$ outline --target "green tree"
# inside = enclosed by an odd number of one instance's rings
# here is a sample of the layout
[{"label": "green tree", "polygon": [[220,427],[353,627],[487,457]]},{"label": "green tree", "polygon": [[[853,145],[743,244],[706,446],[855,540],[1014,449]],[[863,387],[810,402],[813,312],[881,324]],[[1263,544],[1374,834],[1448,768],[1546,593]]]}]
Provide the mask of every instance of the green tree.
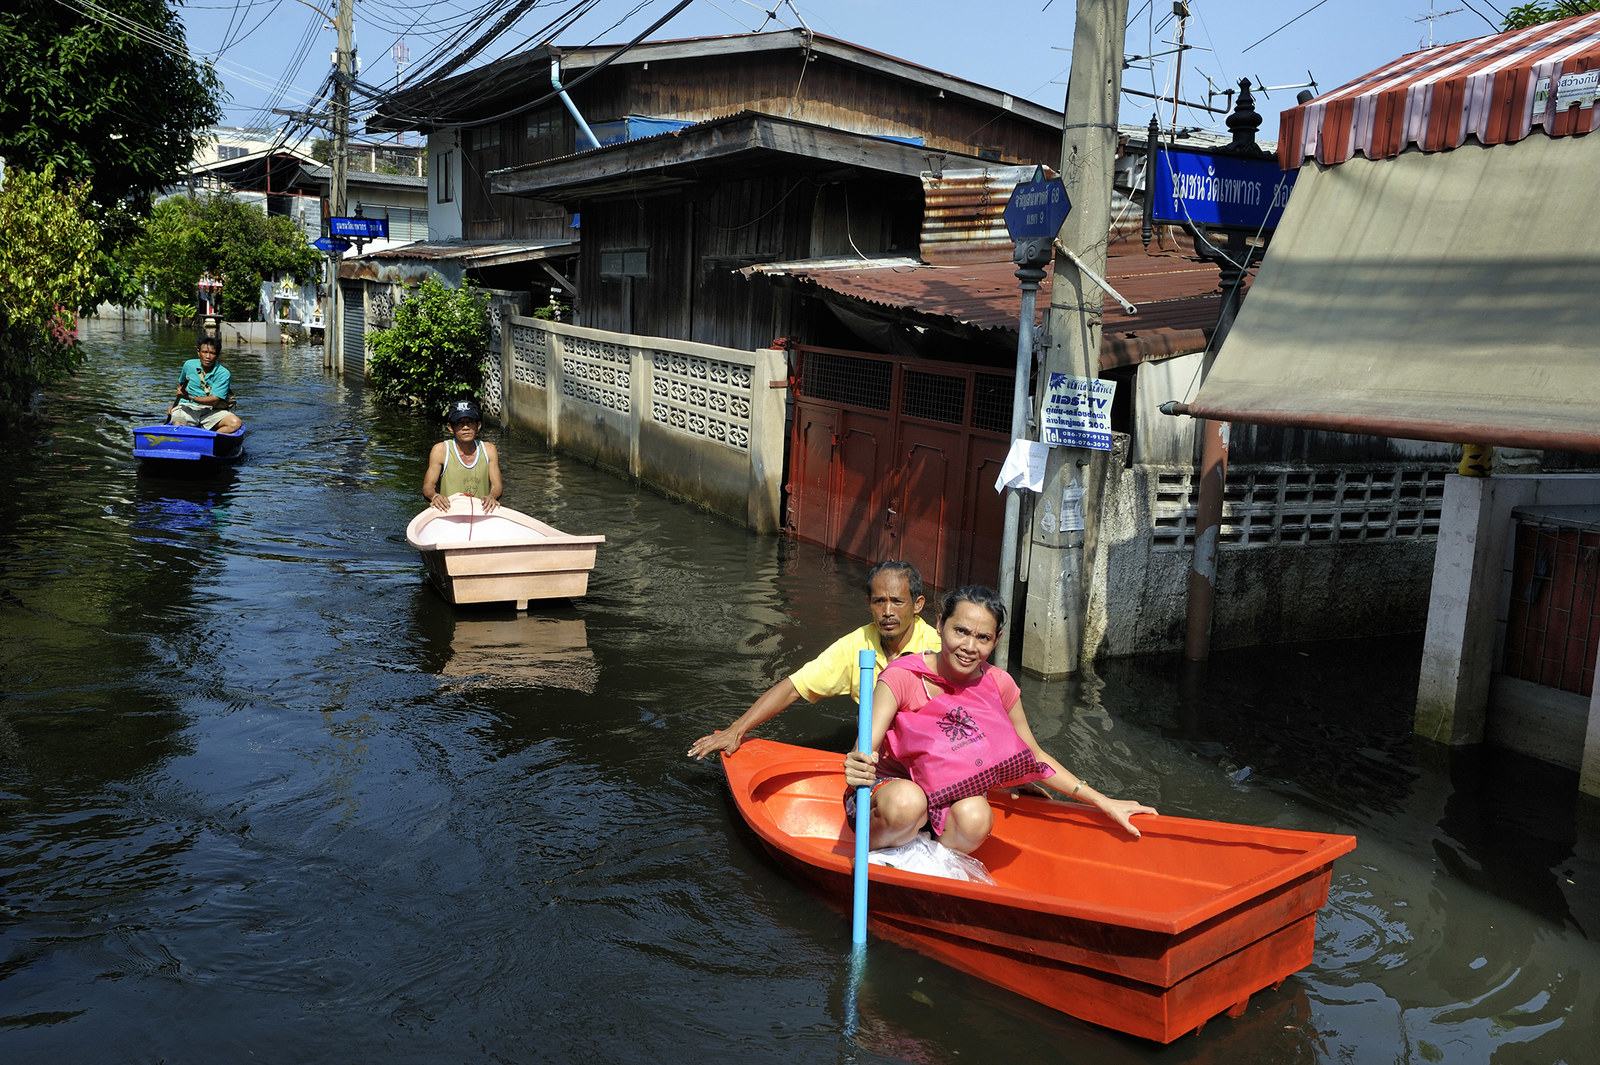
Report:
[{"label": "green tree", "polygon": [[449,401],[461,395],[475,394],[482,388],[488,336],[487,297],[468,282],[456,290],[432,275],[408,291],[405,299],[396,307],[392,326],[368,335],[370,354],[367,363],[369,383],[380,400],[395,405],[418,405],[442,415]]},{"label": "green tree", "polygon": [[86,183],[70,183],[61,189],[50,166],[38,174],[8,166],[0,192],[0,427],[15,429],[30,406],[35,388],[63,378],[77,367],[82,356],[76,338],[76,312],[89,299],[99,241],[98,227],[86,217],[89,192]]},{"label": "green tree", "polygon": [[287,274],[303,285],[316,280],[322,259],[295,224],[283,216],[268,217],[257,207],[224,193],[197,198],[171,197],[159,202],[143,225],[140,235],[129,247],[125,258],[132,276],[142,288],[147,307],[171,320],[187,320],[197,315],[197,284],[205,273],[223,280],[218,311],[227,320],[257,320],[261,283]]},{"label": "green tree", "polygon": [[1508,30],[1524,28],[1556,20],[1600,10],[1600,0],[1553,0],[1544,3],[1534,2],[1511,7],[1504,18],[1503,29]]},{"label": "green tree", "polygon": [[97,0],[96,4],[46,3],[6,4],[0,14],[0,153],[13,165],[38,172],[51,164],[61,180],[88,181],[96,219],[112,226],[144,214],[152,194],[188,167],[206,128],[220,119],[221,83],[211,67],[188,59],[184,31],[173,0]]}]

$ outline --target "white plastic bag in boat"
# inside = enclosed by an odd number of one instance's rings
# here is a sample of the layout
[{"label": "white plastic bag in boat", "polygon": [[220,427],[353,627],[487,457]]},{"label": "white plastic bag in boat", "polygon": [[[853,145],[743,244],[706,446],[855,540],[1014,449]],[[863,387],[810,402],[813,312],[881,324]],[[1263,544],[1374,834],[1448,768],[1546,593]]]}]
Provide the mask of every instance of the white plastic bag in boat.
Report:
[{"label": "white plastic bag in boat", "polygon": [[877,849],[869,852],[868,862],[928,875],[989,884],[995,883],[981,861],[949,849],[935,840],[926,832],[919,832],[912,840],[897,847]]}]

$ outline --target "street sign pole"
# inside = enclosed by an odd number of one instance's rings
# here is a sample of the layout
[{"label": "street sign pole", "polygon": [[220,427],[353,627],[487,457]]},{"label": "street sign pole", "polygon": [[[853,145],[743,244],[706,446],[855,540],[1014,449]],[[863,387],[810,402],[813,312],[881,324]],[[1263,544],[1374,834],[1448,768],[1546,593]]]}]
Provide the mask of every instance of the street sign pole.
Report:
[{"label": "street sign pole", "polygon": [[[1017,185],[1008,201],[1005,218],[1014,243],[1014,260],[1021,291],[1016,369],[1013,392],[1011,442],[1028,439],[1027,420],[1033,353],[1033,335],[1037,293],[1045,274],[1043,267],[1052,257],[1055,236],[1072,206],[1059,179],[1045,180],[1042,167],[1037,168],[1031,181]],[[1021,499],[1021,489],[1007,487],[998,589],[1010,623],[1015,631],[1014,593],[1016,585]],[[995,665],[1005,670],[1009,662],[1009,639],[999,641],[991,658]]]}]

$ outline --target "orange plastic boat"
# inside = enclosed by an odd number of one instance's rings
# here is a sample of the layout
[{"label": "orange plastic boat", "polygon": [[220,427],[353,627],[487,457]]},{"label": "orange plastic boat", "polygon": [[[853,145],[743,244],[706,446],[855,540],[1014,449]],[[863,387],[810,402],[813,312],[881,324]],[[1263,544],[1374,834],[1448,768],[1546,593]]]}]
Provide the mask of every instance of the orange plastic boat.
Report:
[{"label": "orange plastic boat", "polygon": [[[1253,992],[1276,985],[1312,960],[1316,912],[1327,900],[1333,860],[1355,848],[1355,837],[1159,816],[1139,818],[1142,837],[1135,840],[1089,807],[997,791],[989,795],[996,814],[993,834],[976,853],[997,883],[993,885],[939,878],[873,864],[869,871],[869,927],[875,934],[1083,1020],[1167,1044],[1221,1013],[1239,1016]],[[854,834],[844,815],[842,755],[753,738],[722,760],[738,809],[772,854],[796,877],[846,907],[850,906]]]}]

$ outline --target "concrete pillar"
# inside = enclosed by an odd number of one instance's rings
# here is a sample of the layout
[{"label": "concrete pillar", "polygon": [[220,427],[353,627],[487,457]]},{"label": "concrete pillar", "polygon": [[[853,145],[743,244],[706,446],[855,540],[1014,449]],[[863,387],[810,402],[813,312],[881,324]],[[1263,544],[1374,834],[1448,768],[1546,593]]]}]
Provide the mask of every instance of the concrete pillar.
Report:
[{"label": "concrete pillar", "polygon": [[1500,580],[1506,557],[1507,522],[1493,502],[1500,480],[1452,475],[1446,479],[1420,674],[1414,733],[1451,746],[1481,742],[1484,737],[1499,608]]}]

